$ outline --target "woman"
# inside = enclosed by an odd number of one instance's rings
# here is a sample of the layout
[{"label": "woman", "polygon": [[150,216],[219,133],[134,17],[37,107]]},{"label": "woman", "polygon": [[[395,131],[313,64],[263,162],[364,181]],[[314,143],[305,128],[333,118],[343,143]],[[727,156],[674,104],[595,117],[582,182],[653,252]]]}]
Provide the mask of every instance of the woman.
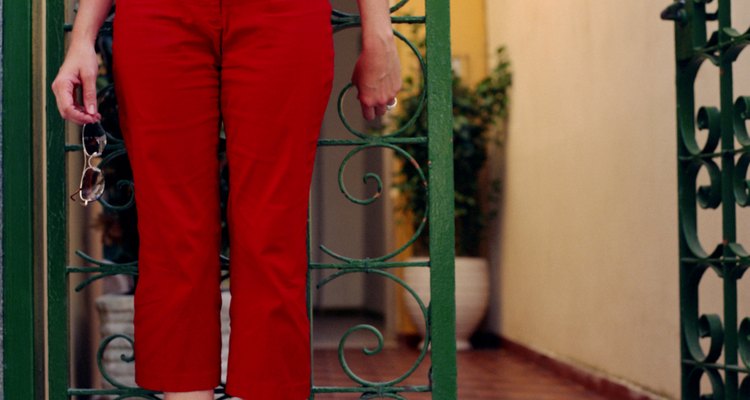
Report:
[{"label": "woman", "polygon": [[[306,310],[306,211],[318,136],[332,86],[334,54],[329,0],[119,0],[113,27],[113,71],[121,128],[133,174],[140,240],[139,281],[135,294],[134,345],[137,385],[166,393],[166,399],[213,399],[213,389],[220,384],[220,217],[217,149],[220,124],[224,122],[230,177],[227,211],[231,251],[231,328],[226,393],[243,399],[298,400],[310,398],[310,362],[309,323]],[[80,124],[98,123],[95,83],[98,66],[94,45],[96,35],[111,6],[113,0],[80,0],[67,55],[52,86],[62,118]],[[352,75],[365,120],[384,114],[401,87],[400,67],[390,23],[389,0],[358,0],[362,23],[362,50]],[[84,104],[75,104],[74,91],[80,84]]]}]

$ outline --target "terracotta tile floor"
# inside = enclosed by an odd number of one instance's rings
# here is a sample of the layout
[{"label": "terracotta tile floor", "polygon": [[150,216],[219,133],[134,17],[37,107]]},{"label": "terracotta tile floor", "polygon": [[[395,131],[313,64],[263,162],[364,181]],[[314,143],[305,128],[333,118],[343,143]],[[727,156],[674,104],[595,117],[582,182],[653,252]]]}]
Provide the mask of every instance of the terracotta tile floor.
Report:
[{"label": "terracotta tile floor", "polygon": [[[474,350],[458,353],[458,400],[483,400],[487,399],[500,400],[607,400],[605,398],[587,391],[584,387],[566,380],[543,368],[503,349],[498,350]],[[410,349],[387,349],[376,355],[365,356],[360,349],[348,349],[345,353],[347,361],[354,373],[367,380],[378,381],[393,379],[405,373],[417,359],[418,351]],[[314,374],[315,386],[356,386],[344,373],[339,363],[336,350],[314,350]],[[429,365],[429,351],[425,358],[413,374],[399,385],[426,385]],[[359,399],[357,394],[332,393],[315,395],[316,400],[349,399]],[[403,396],[410,400],[422,400],[431,399],[430,393],[408,393]]]}]

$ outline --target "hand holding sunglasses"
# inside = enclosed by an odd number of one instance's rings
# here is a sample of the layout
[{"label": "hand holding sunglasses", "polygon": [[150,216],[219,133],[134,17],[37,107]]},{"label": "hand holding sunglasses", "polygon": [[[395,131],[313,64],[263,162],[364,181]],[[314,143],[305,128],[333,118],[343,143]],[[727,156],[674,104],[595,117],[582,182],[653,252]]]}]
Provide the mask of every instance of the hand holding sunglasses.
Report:
[{"label": "hand holding sunglasses", "polygon": [[76,192],[71,195],[71,200],[75,200],[76,193],[79,194],[84,206],[91,202],[98,200],[104,192],[105,183],[102,171],[97,167],[91,164],[93,158],[101,156],[107,143],[107,134],[100,122],[83,124],[81,131],[81,141],[83,150],[85,167],[82,172],[79,188]]}]

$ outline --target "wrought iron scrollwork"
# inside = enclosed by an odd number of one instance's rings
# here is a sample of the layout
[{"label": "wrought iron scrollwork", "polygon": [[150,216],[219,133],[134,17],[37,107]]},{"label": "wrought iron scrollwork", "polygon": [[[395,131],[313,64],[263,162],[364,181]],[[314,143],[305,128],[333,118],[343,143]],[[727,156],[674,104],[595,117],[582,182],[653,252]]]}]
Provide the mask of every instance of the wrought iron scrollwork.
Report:
[{"label": "wrought iron scrollwork", "polygon": [[694,397],[704,400],[721,400],[725,398],[724,384],[721,376],[716,369],[704,368],[698,367],[690,370],[691,371],[687,374],[686,385],[685,385],[691,392],[700,393],[701,391],[701,381],[704,375],[706,376],[710,384],[711,389],[711,393]]},{"label": "wrought iron scrollwork", "polygon": [[[354,273],[364,273],[375,274],[394,282],[403,288],[417,302],[424,318],[426,336],[424,344],[412,365],[400,375],[392,379],[381,381],[368,380],[357,374],[347,361],[344,351],[348,338],[357,331],[371,334],[378,341],[374,347],[361,349],[366,356],[376,356],[383,348],[383,335],[376,327],[368,324],[358,324],[348,329],[340,339],[338,349],[339,361],[344,372],[352,382],[361,386],[356,389],[362,391],[360,399],[405,399],[403,391],[429,391],[432,385],[403,387],[397,385],[412,375],[425,358],[430,344],[430,306],[425,304],[408,284],[386,269],[397,267],[420,267],[429,266],[429,262],[403,262],[389,261],[410,246],[424,233],[427,220],[426,216],[419,221],[411,237],[396,248],[376,257],[361,258],[351,257],[335,251],[325,244],[318,244],[321,251],[337,261],[332,263],[322,263],[310,262],[310,269],[331,269],[336,271],[315,283],[318,289],[343,276]],[[428,193],[427,165],[421,165],[414,156],[401,146],[405,143],[427,146],[427,137],[404,136],[405,131],[414,125],[426,109],[426,62],[418,46],[400,32],[393,30],[396,39],[407,46],[418,62],[418,70],[421,90],[417,94],[418,104],[405,123],[389,131],[365,132],[354,127],[344,112],[345,97],[354,87],[352,83],[345,85],[339,92],[336,104],[339,119],[351,138],[341,139],[319,139],[319,146],[354,146],[344,157],[338,169],[338,184],[341,194],[350,202],[357,205],[367,206],[383,198],[383,181],[377,172],[365,172],[362,177],[363,184],[375,185],[374,193],[363,197],[354,196],[347,186],[344,178],[347,166],[352,158],[366,151],[388,149],[406,161],[408,167],[414,169],[421,189]],[[335,31],[356,27],[360,24],[359,15],[333,9],[332,22]],[[392,23],[419,24],[425,22],[425,16],[391,16]],[[409,0],[401,0],[390,8],[391,13],[403,7]],[[345,392],[348,388],[324,388],[326,392],[340,390]]]},{"label": "wrought iron scrollwork", "polygon": [[104,367],[103,360],[105,350],[111,342],[117,339],[122,339],[128,342],[131,348],[131,352],[129,355],[121,354],[120,359],[124,362],[131,363],[135,360],[134,353],[132,352],[134,341],[130,336],[122,334],[113,334],[103,339],[100,343],[97,353],[97,366],[102,377],[114,387],[122,389],[136,389],[136,387],[129,386],[123,383],[118,381],[108,374],[108,373]]},{"label": "wrought iron scrollwork", "polygon": [[76,250],[76,254],[87,262],[97,265],[93,267],[73,266],[67,266],[67,273],[95,273],[95,275],[88,277],[82,281],[75,287],[75,291],[80,291],[96,280],[120,274],[135,276],[138,274],[137,261],[122,263],[114,263],[94,258],[80,250]]},{"label": "wrought iron scrollwork", "polygon": [[[683,303],[683,317],[684,327],[683,329],[684,341],[692,359],[701,363],[713,363],[720,357],[724,343],[724,330],[720,316],[716,314],[706,314],[698,316],[698,304],[697,299],[700,282],[708,266],[704,265],[695,266],[690,272],[686,284],[695,301],[687,301]],[[700,344],[701,338],[708,338],[710,343],[708,353],[704,352]]]},{"label": "wrought iron scrollwork", "polygon": [[750,147],[750,135],[748,135],[746,124],[748,119],[750,119],[750,96],[739,96],[734,105],[734,132],[739,143],[745,148]]},{"label": "wrought iron scrollwork", "polygon": [[745,317],[742,321],[740,325],[738,342],[739,348],[739,352],[743,363],[746,368],[750,368],[750,317]]},{"label": "wrought iron scrollwork", "polygon": [[[401,262],[390,261],[415,242],[425,229],[428,217],[424,217],[412,236],[405,243],[379,256],[360,259],[341,254],[322,244],[320,249],[337,261],[333,263],[310,263],[310,269],[336,269],[336,272],[317,282],[319,288],[344,275],[354,273],[371,273],[393,281],[413,297],[422,312],[427,334],[424,344],[410,367],[394,378],[379,382],[364,379],[349,366],[343,350],[350,335],[356,332],[365,332],[374,336],[377,341],[376,346],[363,348],[364,355],[373,356],[380,354],[384,345],[382,333],[373,325],[361,324],[352,327],[340,338],[338,355],[343,369],[352,382],[362,386],[357,388],[361,399],[406,399],[403,392],[424,392],[432,390],[432,377],[428,375],[428,385],[397,386],[414,373],[424,360],[431,343],[430,330],[430,305],[426,305],[413,289],[387,269],[402,267],[430,267],[429,261]],[[418,106],[407,123],[390,132],[369,133],[356,129],[343,112],[344,97],[353,89],[353,84],[348,84],[340,91],[336,105],[340,121],[352,137],[344,139],[320,139],[318,146],[353,146],[340,165],[338,173],[338,183],[341,193],[352,203],[365,206],[383,198],[384,184],[379,172],[365,172],[361,179],[365,185],[374,183],[375,193],[363,198],[353,195],[343,180],[349,160],[365,151],[388,149],[402,156],[417,172],[423,190],[428,191],[428,165],[422,165],[401,146],[406,143],[428,146],[428,137],[406,137],[402,134],[415,122],[426,109],[427,88],[426,75],[427,68],[425,58],[416,45],[400,32],[393,29],[396,40],[408,47],[418,62],[419,79],[422,79]],[[127,161],[127,151],[119,130],[117,106],[114,86],[110,83],[98,92],[101,113],[105,115],[108,144],[98,166],[106,173],[107,193],[98,200],[106,212],[116,213],[135,208],[135,186],[131,176],[111,178],[106,171],[118,169],[121,162]],[[124,384],[104,369],[103,354],[114,340],[126,340],[133,347],[133,338],[124,334],[112,334],[100,342],[96,357],[99,373],[115,389],[88,389],[68,388],[68,395],[112,395],[119,399],[158,399],[157,393]],[[90,274],[74,288],[77,293],[97,280],[114,275],[138,276],[138,261],[112,262],[96,258],[78,249],[75,253],[90,266],[67,265],[65,272]],[[360,15],[334,9],[330,17],[334,32],[361,26]],[[111,62],[111,54],[113,9],[100,31],[98,43],[106,65]],[[391,21],[395,24],[426,24],[426,16],[392,16]],[[223,254],[218,257],[223,279],[228,279],[229,257]],[[81,144],[69,143],[64,148],[66,152],[82,152]],[[392,14],[405,6],[411,0],[401,0],[389,8]],[[135,361],[132,352],[120,355],[121,362],[130,363]],[[217,388],[222,400],[231,398]],[[70,31],[72,25],[66,24],[63,30]]]},{"label": "wrought iron scrollwork", "polygon": [[[419,366],[426,355],[429,347],[429,333],[417,358],[410,368],[400,376],[390,380],[378,382],[366,380],[355,373],[348,364],[345,357],[344,350],[347,339],[351,334],[360,331],[371,332],[377,339],[377,345],[374,349],[365,348],[362,350],[364,354],[370,356],[378,354],[383,349],[383,337],[381,332],[374,326],[367,324],[359,324],[347,330],[339,341],[338,352],[339,360],[344,371],[350,379],[364,386],[378,388],[380,391],[384,387],[395,385],[409,377]],[[415,291],[400,278],[388,272],[377,269],[369,271],[369,272],[384,276],[392,280],[405,289],[414,299],[418,304],[424,318],[425,327],[426,332],[429,332],[429,315],[428,308]],[[317,286],[319,288],[338,277],[354,272],[349,270],[340,270],[330,277],[321,281]]]},{"label": "wrought iron scrollwork", "polygon": [[[396,152],[409,160],[410,165],[416,170],[423,188],[426,192],[428,184],[427,178],[418,162],[407,152],[397,145],[383,141],[378,142],[361,145],[355,148],[348,153],[340,165],[338,173],[338,183],[341,191],[347,199],[356,204],[365,205],[369,204],[378,199],[382,191],[382,181],[378,175],[374,173],[368,173],[363,176],[363,180],[365,183],[370,179],[376,180],[377,184],[377,193],[368,199],[358,199],[351,195],[344,184],[344,174],[347,163],[354,156],[360,152],[366,150],[370,150],[374,148],[387,148]],[[365,259],[370,263],[384,261],[394,257],[402,252],[412,244],[422,233],[426,224],[426,218],[423,218],[415,231],[409,239],[402,245],[386,254],[377,257]],[[350,257],[345,256],[332,250],[324,244],[320,244],[319,247],[325,253],[338,260],[353,264],[359,261],[366,261]]]},{"label": "wrought iron scrollwork", "polygon": [[98,348],[96,357],[98,370],[101,375],[108,383],[112,385],[113,389],[82,389],[70,388],[67,393],[71,396],[92,395],[115,396],[113,400],[131,399],[161,400],[155,395],[160,392],[156,392],[125,384],[112,377],[106,369],[103,362],[105,352],[110,343],[118,339],[126,341],[129,345],[131,350],[130,354],[120,354],[120,360],[126,363],[130,363],[134,361],[133,349],[134,341],[130,336],[123,334],[112,334],[103,339],[100,343]]},{"label": "wrought iron scrollwork", "polygon": [[[360,16],[355,13],[349,13],[336,9],[332,9],[331,22],[335,32],[345,29],[359,27],[361,24]],[[390,20],[394,23],[425,23],[425,16],[392,16]],[[410,0],[399,0],[397,3],[390,7],[389,11],[391,14],[405,6]]]},{"label": "wrought iron scrollwork", "polygon": [[[750,96],[733,97],[732,66],[742,51],[750,42],[750,28],[741,33],[731,26],[730,1],[718,2],[707,0],[681,0],[672,3],[662,14],[662,18],[675,21],[677,93],[679,212],[680,232],[680,312],[682,379],[682,398],[700,398],[722,400],[750,399],[750,318],[738,316],[738,285],[750,264],[750,256],[737,236],[737,208],[750,206],[750,182],[747,177],[750,164],[750,137],[747,130],[747,121],[750,117]],[[720,67],[720,107],[702,106],[695,112],[695,84],[699,68]],[[700,313],[699,308],[699,288],[708,269],[722,281],[724,308],[722,313]],[[722,217],[722,240],[704,248],[698,237],[697,214],[703,209],[720,209]],[[702,170],[707,174],[709,183],[699,186],[697,177]],[[701,380],[708,380],[709,394],[701,392]],[[705,131],[705,142],[700,146],[695,134]],[[718,21],[718,28],[708,33],[709,21]],[[710,255],[705,248],[714,248]]]}]

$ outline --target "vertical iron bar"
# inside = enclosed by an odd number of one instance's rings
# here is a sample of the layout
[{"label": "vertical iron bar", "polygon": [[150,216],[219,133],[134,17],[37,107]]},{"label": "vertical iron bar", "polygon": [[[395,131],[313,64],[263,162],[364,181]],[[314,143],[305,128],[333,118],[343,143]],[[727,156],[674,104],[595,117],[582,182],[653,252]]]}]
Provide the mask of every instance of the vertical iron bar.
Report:
[{"label": "vertical iron bar", "polygon": [[307,265],[306,272],[306,280],[307,284],[306,291],[306,303],[310,330],[309,334],[310,352],[310,373],[311,391],[309,399],[312,400],[316,396],[312,389],[315,385],[314,374],[314,355],[313,340],[314,336],[313,327],[313,289],[312,291],[311,286],[313,275],[312,270],[310,266],[312,262],[312,253],[311,224],[312,206],[311,201],[312,185],[308,197],[307,221],[306,226]]},{"label": "vertical iron bar", "polygon": [[[734,177],[734,156],[733,93],[733,76],[732,59],[726,55],[726,50],[722,50],[720,70],[721,139],[722,155],[721,159],[722,175],[722,215],[723,243],[732,243],[736,241],[736,208],[732,182]],[[724,296],[724,329],[725,347],[724,358],[726,365],[737,365],[738,361],[737,306],[737,284],[735,274],[737,264],[724,264],[723,288]],[[725,43],[732,40],[723,29],[731,27],[731,0],[720,0],[718,5],[719,33],[719,43]],[[725,372],[725,395],[727,399],[736,399],[738,395],[738,372],[728,369]],[[722,254],[727,257],[732,257],[731,251],[726,246]]]},{"label": "vertical iron bar", "polygon": [[429,235],[431,272],[430,277],[430,320],[433,399],[442,400],[453,400],[457,399],[455,324],[455,279],[453,151],[452,136],[452,94],[450,36],[450,17],[449,0],[426,0],[426,40],[428,144],[429,161],[428,166]]},{"label": "vertical iron bar", "polygon": [[[691,367],[685,364],[683,360],[688,360],[690,356],[685,337],[683,333],[686,329],[685,318],[693,317],[686,315],[692,308],[689,302],[696,299],[689,298],[691,292],[687,282],[691,265],[682,260],[690,254],[684,235],[685,229],[682,214],[688,212],[696,213],[694,205],[687,204],[684,188],[688,187],[685,183],[685,173],[681,157],[687,156],[688,152],[682,143],[680,122],[681,118],[680,107],[693,107],[693,96],[692,87],[693,83],[678,58],[676,71],[677,97],[677,130],[678,156],[677,161],[678,203],[678,220],[679,254],[680,261],[679,265],[680,333],[681,387],[681,393],[685,396],[689,390],[689,378]],[[679,27],[676,26],[676,42],[684,41],[684,37],[679,36]]]},{"label": "vertical iron bar", "polygon": [[[681,385],[681,391],[683,398],[691,391],[690,376],[693,366],[685,363],[690,357],[688,346],[684,333],[686,328],[686,318],[698,318],[690,314],[695,309],[692,302],[698,300],[691,297],[691,289],[688,283],[691,265],[683,260],[691,254],[685,235],[687,227],[685,226],[684,219],[694,220],[696,212],[695,206],[686,190],[691,187],[686,182],[686,174],[683,157],[690,155],[683,142],[682,136],[683,110],[694,110],[693,80],[694,76],[690,70],[690,59],[692,55],[691,34],[694,30],[693,23],[686,22],[684,27],[680,22],[674,24],[675,44],[676,110],[677,175],[678,189],[678,227],[679,249],[679,305]],[[689,3],[685,7],[688,21],[693,18],[693,4]],[[689,219],[686,213],[692,213]]]},{"label": "vertical iron bar", "polygon": [[46,88],[46,110],[47,204],[47,289],[48,309],[47,313],[48,367],[48,387],[50,400],[68,399],[69,373],[68,278],[66,273],[67,257],[67,204],[66,187],[65,122],[58,114],[54,95],[51,91],[51,85],[63,60],[65,51],[65,1],[47,1],[46,6]]},{"label": "vertical iron bar", "polygon": [[3,112],[2,116],[3,148],[3,296],[4,396],[8,399],[36,399],[35,379],[38,365],[35,361],[34,307],[33,196],[32,160],[33,146],[32,113],[32,3],[27,0],[5,0],[3,4]]}]

